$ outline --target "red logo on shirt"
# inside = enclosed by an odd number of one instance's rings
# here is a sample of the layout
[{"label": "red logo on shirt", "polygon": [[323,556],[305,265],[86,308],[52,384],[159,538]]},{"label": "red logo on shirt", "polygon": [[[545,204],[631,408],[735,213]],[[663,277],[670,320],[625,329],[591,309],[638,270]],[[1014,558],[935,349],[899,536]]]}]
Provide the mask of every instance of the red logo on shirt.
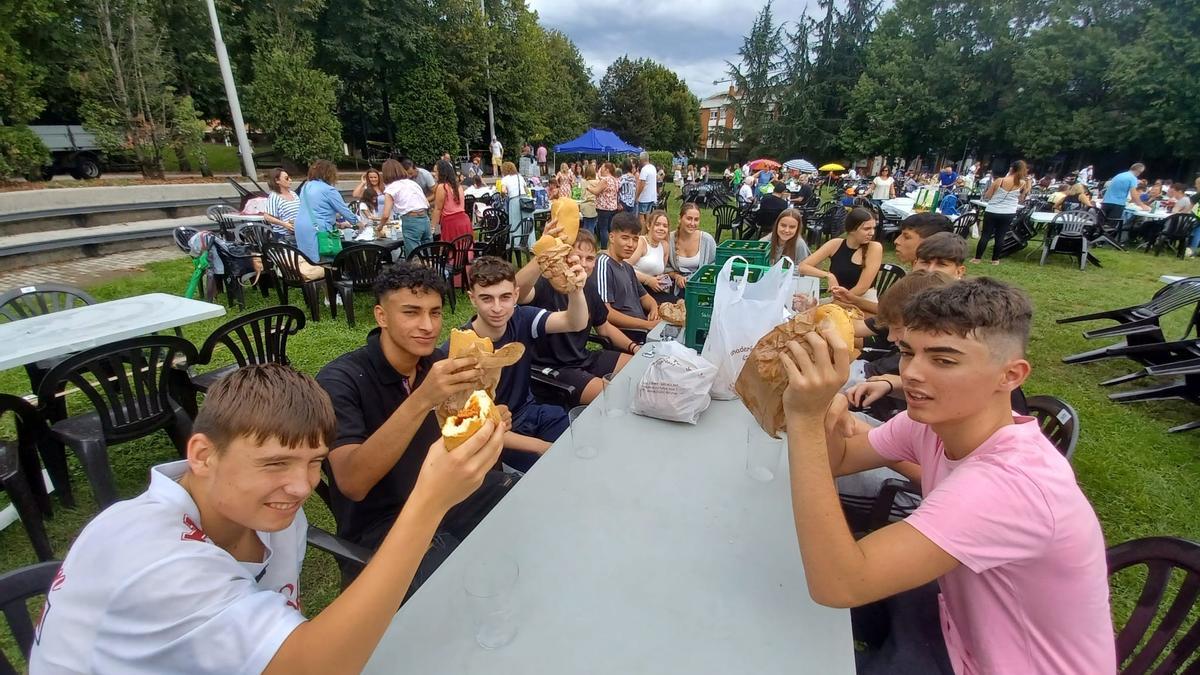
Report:
[{"label": "red logo on shirt", "polygon": [[191,518],[190,516],[185,514],[183,517],[183,524],[188,530],[181,534],[181,540],[186,541],[192,541],[203,542],[207,540],[205,533],[201,529]]},{"label": "red logo on shirt", "polygon": [[61,588],[65,581],[65,575],[61,566],[60,566],[55,575],[46,596],[42,610],[35,629],[35,643],[40,644],[40,639],[44,623],[51,605],[51,600],[50,593]]},{"label": "red logo on shirt", "polygon": [[278,591],[287,598],[287,604],[298,611],[300,610],[300,606],[296,598],[296,588],[294,584],[288,583],[281,587]]}]

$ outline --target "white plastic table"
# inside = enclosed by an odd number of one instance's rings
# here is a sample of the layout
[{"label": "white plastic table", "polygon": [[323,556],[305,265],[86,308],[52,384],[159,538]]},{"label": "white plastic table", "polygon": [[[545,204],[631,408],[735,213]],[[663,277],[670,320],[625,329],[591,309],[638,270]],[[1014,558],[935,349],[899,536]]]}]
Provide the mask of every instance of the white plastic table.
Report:
[{"label": "white plastic table", "polygon": [[[746,475],[746,429],[755,422],[740,401],[714,401],[695,426],[634,416],[600,418],[599,404],[588,407],[580,422],[606,421],[597,437],[599,457],[583,460],[573,454],[569,432],[562,437],[397,614],[364,672],[381,674],[399,672],[503,675],[608,673],[659,675],[710,673],[854,673],[854,655],[848,611],[821,607],[810,599],[794,530],[785,457],[773,482],[759,483]],[[517,562],[520,576],[514,591],[518,633],[512,643],[490,652],[475,644],[472,613],[464,590],[464,574],[471,561],[504,554]],[[648,360],[643,351],[618,377],[621,382],[643,371]]]},{"label": "white plastic table", "polygon": [[1140,210],[1130,203],[1126,207],[1125,214],[1129,217],[1156,220],[1164,219],[1173,214],[1166,212],[1160,212]]},{"label": "white plastic table", "polygon": [[163,293],[151,293],[62,311],[0,324],[0,343],[6,347],[0,354],[0,370],[85,350],[89,348],[221,316],[227,312],[223,306]]},{"label": "white plastic table", "polygon": [[881,202],[881,209],[888,215],[902,219],[909,217],[914,213],[915,200],[908,197],[899,197]]}]

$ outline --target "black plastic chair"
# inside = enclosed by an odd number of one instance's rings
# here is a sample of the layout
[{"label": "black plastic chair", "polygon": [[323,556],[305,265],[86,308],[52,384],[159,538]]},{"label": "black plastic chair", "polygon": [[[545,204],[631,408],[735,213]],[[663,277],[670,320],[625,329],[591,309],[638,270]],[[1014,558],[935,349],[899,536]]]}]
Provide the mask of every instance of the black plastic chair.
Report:
[{"label": "black plastic chair", "polygon": [[[45,419],[32,404],[21,397],[9,394],[0,394],[0,421],[11,415],[12,421],[7,425],[14,430],[22,468],[29,479],[33,494],[43,513],[48,517],[52,516],[52,507],[38,461],[39,455],[49,475],[61,504],[71,509],[76,505],[72,492],[65,450],[61,444],[48,437]],[[35,448],[37,455],[32,454]]]},{"label": "black plastic chair", "polygon": [[234,241],[235,237],[234,232],[234,222],[227,217],[238,213],[237,209],[228,205],[223,204],[219,204],[208,207],[206,214],[209,219],[217,224],[219,233],[222,239],[229,241]]},{"label": "black plastic chair", "polygon": [[1159,256],[1165,248],[1175,248],[1177,258],[1183,258],[1193,229],[1200,226],[1200,219],[1190,213],[1178,213],[1167,217],[1162,225],[1161,231],[1152,243],[1155,256]]},{"label": "black plastic chair", "polygon": [[[1200,627],[1195,618],[1195,610],[1200,592],[1200,544],[1174,537],[1149,537],[1129,541],[1110,547],[1106,554],[1109,578],[1129,568],[1145,567],[1145,581],[1134,608],[1123,625],[1116,626],[1117,665],[1123,675],[1143,674],[1196,673],[1198,664],[1192,660],[1200,649]],[[1182,571],[1182,580],[1176,588],[1172,581]]]},{"label": "black plastic chair", "polygon": [[[11,634],[21,654],[27,662],[36,638],[35,622],[30,614],[30,600],[47,595],[61,568],[61,561],[46,561],[16,569],[0,575],[0,608],[3,612]],[[18,670],[0,650],[0,675],[15,675],[20,672],[26,672],[28,667]]]},{"label": "black plastic chair", "polygon": [[1055,446],[1066,459],[1072,460],[1080,433],[1080,423],[1078,414],[1072,406],[1062,399],[1047,395],[1028,396],[1026,402],[1030,415],[1037,419],[1042,432]]},{"label": "black plastic chair", "polygon": [[455,250],[456,255],[454,263],[454,267],[451,271],[452,279],[456,276],[461,279],[461,287],[464,291],[469,288],[469,283],[468,270],[474,251],[474,237],[470,234],[465,234],[453,240],[451,243]]},{"label": "black plastic chair", "polygon": [[408,260],[433,269],[444,284],[443,297],[450,303],[452,313],[456,307],[456,293],[453,287],[453,278],[455,271],[458,254],[453,244],[446,242],[430,242],[417,247],[413,252],[408,255]]},{"label": "black plastic chair", "polygon": [[235,230],[235,238],[239,241],[249,245],[257,252],[261,252],[264,244],[270,242],[274,241],[274,235],[271,229],[268,225],[252,222],[238,225]]},{"label": "black plastic chair", "polygon": [[94,407],[94,411],[52,422],[49,433],[54,438],[72,448],[80,460],[101,509],[118,499],[108,455],[108,446],[146,436],[160,429],[166,430],[177,450],[183,455],[191,430],[191,419],[171,396],[180,356],[189,364],[197,359],[196,349],[189,341],[173,336],[144,336],[101,346],[72,355],[49,371],[38,389],[39,403],[44,409],[59,397],[68,385],[80,390]]},{"label": "black plastic chair", "polygon": [[45,530],[43,519],[45,514],[34,493],[33,480],[41,484],[41,465],[33,448],[24,449],[4,441],[0,441],[0,485],[9,496],[39,560],[44,561],[54,559],[54,553]]},{"label": "black plastic chair", "polygon": [[[341,571],[341,585],[343,590],[369,561],[374,552],[367,548],[340,538],[322,529],[310,525],[307,534],[307,544],[332,555],[338,563]],[[332,514],[333,508],[328,479],[328,463],[326,463],[323,473],[314,490]]]},{"label": "black plastic chair", "polygon": [[[320,321],[320,297],[322,285],[329,286],[328,281],[306,279],[300,271],[300,261],[316,266],[317,263],[309,259],[304,253],[294,246],[278,242],[269,242],[263,245],[263,259],[269,262],[275,275],[277,293],[281,304],[288,304],[288,288],[297,288],[301,290],[311,317],[315,321]],[[331,297],[331,312],[336,310]],[[330,274],[327,269],[326,276]]]},{"label": "black plastic chair", "polygon": [[208,365],[212,363],[216,350],[223,347],[232,355],[235,363],[200,374],[189,377],[191,392],[180,392],[177,400],[194,419],[198,411],[196,394],[205,392],[221,378],[238,369],[250,365],[269,363],[291,364],[287,354],[287,340],[305,326],[306,320],[302,310],[290,305],[281,305],[257,310],[238,317],[218,327],[210,334],[201,347],[195,365]]},{"label": "black plastic chair", "polygon": [[740,236],[739,228],[734,227],[738,217],[738,212],[737,208],[729,204],[722,204],[713,208],[713,213],[716,225],[715,230],[715,239],[719,244],[723,234],[729,231],[731,239],[738,239]]},{"label": "black plastic chair", "polygon": [[172,234],[174,243],[181,251],[190,255],[191,253],[190,240],[198,231],[197,229],[185,226],[181,226],[174,229]]},{"label": "black plastic chair", "polygon": [[969,212],[960,216],[953,221],[952,228],[953,232],[964,239],[970,240],[972,228],[979,224],[979,216],[977,212]]},{"label": "black plastic chair", "polygon": [[[1110,400],[1123,403],[1175,399],[1180,399],[1200,405],[1200,359],[1192,359],[1169,363],[1148,366],[1137,376],[1168,377],[1173,379],[1172,383],[1145,389],[1109,394]],[[1171,433],[1190,430],[1200,427],[1200,423],[1195,422],[1173,427],[1167,431]]]},{"label": "black plastic chair", "polygon": [[375,281],[391,261],[391,252],[384,247],[372,244],[364,244],[344,248],[334,259],[335,274],[333,284],[340,299],[350,328],[355,326],[355,313],[353,299],[355,291],[371,291]]},{"label": "black plastic chair", "polygon": [[907,273],[901,266],[890,263],[882,263],[874,281],[873,286],[876,290],[878,297],[882,298],[883,294],[897,281],[903,278]]},{"label": "black plastic chair", "polygon": [[1118,356],[1129,356],[1142,363],[1160,363],[1164,361],[1162,350],[1170,351],[1160,324],[1160,318],[1171,311],[1194,304],[1191,318],[1182,336],[1185,340],[1195,326],[1200,335],[1200,277],[1190,277],[1175,282],[1159,290],[1149,302],[1140,305],[1062,319],[1058,323],[1103,319],[1112,319],[1118,321],[1118,325],[1085,331],[1082,336],[1089,339],[1112,337],[1125,337],[1123,342],[1062,358],[1064,363],[1080,363]]}]

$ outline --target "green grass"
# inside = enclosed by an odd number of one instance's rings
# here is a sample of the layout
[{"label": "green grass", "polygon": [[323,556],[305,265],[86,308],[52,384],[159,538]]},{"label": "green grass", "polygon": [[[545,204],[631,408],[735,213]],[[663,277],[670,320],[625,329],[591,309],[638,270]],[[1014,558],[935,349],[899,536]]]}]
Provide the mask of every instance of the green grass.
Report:
[{"label": "green grass", "polygon": [[[202,148],[206,154],[210,169],[215,173],[236,173],[240,171],[240,163],[236,144],[227,147],[223,144],[204,143]],[[167,147],[164,152],[164,166],[166,171],[174,172],[179,170],[179,162],[173,149]],[[200,170],[199,153],[193,151],[189,156],[192,171],[198,175]],[[256,153],[263,151],[267,148],[255,148]]]},{"label": "green grass", "polygon": [[[1062,365],[1061,357],[1099,346],[1080,337],[1081,330],[1104,324],[1057,325],[1056,318],[1140,303],[1160,288],[1159,275],[1195,273],[1200,268],[1196,262],[1102,249],[1096,253],[1105,266],[1080,272],[1063,256],[1040,268],[1034,255],[1026,262],[1023,252],[999,266],[969,266],[969,275],[991,275],[1023,287],[1034,299],[1037,310],[1029,356],[1034,370],[1025,388],[1029,394],[1052,394],[1068,400],[1079,412],[1083,430],[1073,463],[1081,485],[1097,511],[1109,544],[1162,533],[1200,541],[1200,460],[1195,435],[1167,435],[1166,428],[1200,416],[1198,408],[1175,401],[1120,405],[1109,401],[1099,381],[1136,369],[1130,361],[1116,360],[1077,366]],[[369,299],[363,295],[355,301],[359,326],[349,330],[343,318],[310,323],[289,344],[294,366],[312,374],[337,355],[360,346],[373,323]],[[177,457],[165,434],[118,446],[111,455],[120,495],[133,497],[145,487],[148,467]],[[153,291],[181,293],[191,272],[190,261],[183,259],[146,265],[146,271],[89,288],[102,301]],[[60,557],[96,509],[82,472],[73,464],[73,483],[80,506],[72,510],[58,508],[46,527]],[[330,557],[315,551],[305,562],[301,585],[305,613],[311,615],[326,605],[337,593],[338,573]],[[0,571],[36,562],[22,528],[17,523],[0,533]],[[25,394],[30,389],[22,368],[0,372],[0,391]],[[332,518],[322,502],[314,497],[305,508],[311,522],[333,530]],[[216,319],[184,327],[185,336],[198,345],[224,319]],[[1132,605],[1134,584],[1125,580],[1114,587],[1114,604],[1123,608]],[[470,304],[461,297],[457,312],[445,316],[443,332],[467,320]],[[1179,337],[1187,318],[1180,311],[1166,320],[1168,338]],[[248,310],[276,302],[248,292]],[[711,233],[714,225],[711,213],[704,211],[702,225]],[[292,303],[299,303],[299,294],[293,292]]]}]

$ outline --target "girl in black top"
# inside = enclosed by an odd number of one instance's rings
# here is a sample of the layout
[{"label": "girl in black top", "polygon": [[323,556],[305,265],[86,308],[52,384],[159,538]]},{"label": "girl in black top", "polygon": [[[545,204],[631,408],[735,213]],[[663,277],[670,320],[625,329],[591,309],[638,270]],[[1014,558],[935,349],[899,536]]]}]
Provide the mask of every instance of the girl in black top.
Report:
[{"label": "girl in black top", "polygon": [[[839,287],[847,290],[854,295],[874,300],[872,285],[882,262],[883,248],[879,242],[873,241],[876,225],[873,214],[868,210],[860,207],[851,209],[846,218],[846,232],[844,237],[831,239],[810,255],[799,266],[800,274],[826,278],[829,291]],[[829,259],[829,272],[824,271],[816,266]]]}]

